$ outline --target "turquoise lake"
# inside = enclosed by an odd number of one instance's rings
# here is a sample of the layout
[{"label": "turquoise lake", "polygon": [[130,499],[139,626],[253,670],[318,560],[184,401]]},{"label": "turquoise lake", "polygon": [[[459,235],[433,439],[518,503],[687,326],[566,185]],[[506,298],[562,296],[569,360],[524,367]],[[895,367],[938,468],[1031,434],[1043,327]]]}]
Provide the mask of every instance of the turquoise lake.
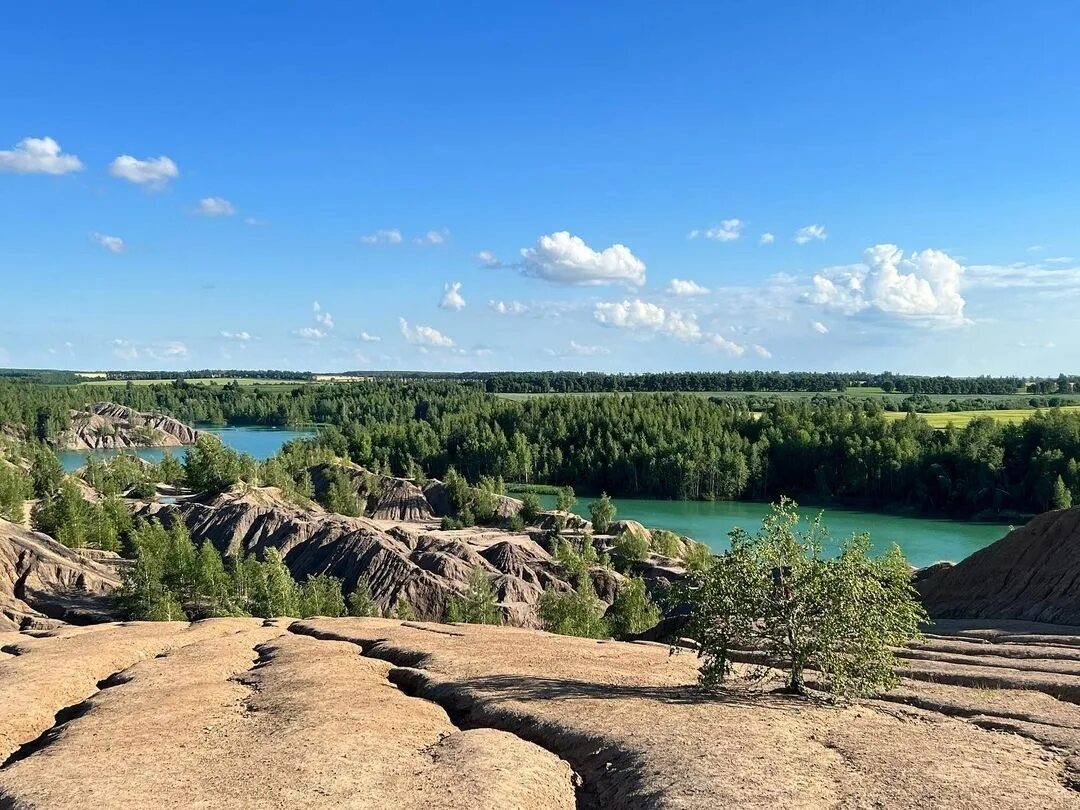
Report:
[{"label": "turquoise lake", "polygon": [[[257,426],[216,426],[198,425],[199,430],[216,435],[227,445],[238,451],[250,454],[259,461],[273,456],[287,441],[314,435],[315,428],[290,427],[286,428]],[[185,452],[185,448],[139,448],[133,451],[129,450],[124,452],[135,452],[139,457],[157,463],[168,450],[179,456]],[[67,471],[72,471],[84,465],[88,451],[66,451],[58,454],[61,462]],[[89,451],[94,457],[106,458],[118,452],[111,450]]]},{"label": "turquoise lake", "polygon": [[[809,518],[823,510],[823,521],[834,541],[839,542],[854,533],[867,531],[876,550],[883,551],[894,543],[902,549],[911,565],[921,567],[943,560],[958,561],[1004,536],[1011,528],[1005,524],[910,517],[836,508],[801,507],[800,512]],[[728,547],[727,532],[736,527],[741,527],[753,533],[760,526],[762,517],[770,510],[764,503],[676,501],[637,499],[615,499],[617,518],[637,520],[649,528],[663,528],[692,538],[707,545],[714,551],[723,551]],[[575,511],[588,518],[588,497],[579,497]],[[553,508],[555,496],[540,496],[545,508]]]}]

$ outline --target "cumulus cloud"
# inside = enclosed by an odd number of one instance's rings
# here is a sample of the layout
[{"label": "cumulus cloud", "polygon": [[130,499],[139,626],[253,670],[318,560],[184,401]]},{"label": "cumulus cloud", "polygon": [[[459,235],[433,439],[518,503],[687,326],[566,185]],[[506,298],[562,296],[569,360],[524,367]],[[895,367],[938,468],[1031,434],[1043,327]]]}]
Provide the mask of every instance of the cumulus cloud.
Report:
[{"label": "cumulus cloud", "polygon": [[329,336],[329,333],[316,327],[302,327],[294,331],[294,334],[304,340],[315,342],[323,340]]},{"label": "cumulus cloud", "polygon": [[517,300],[505,301],[489,300],[489,307],[499,315],[517,315],[522,314],[528,311],[528,307],[524,304]]},{"label": "cumulus cloud", "polygon": [[611,355],[610,349],[599,345],[591,345],[581,344],[571,340],[567,349],[563,350],[558,350],[550,348],[544,349],[544,353],[549,356],[562,358],[575,357],[589,357]]},{"label": "cumulus cloud", "polygon": [[635,299],[618,302],[607,302],[595,304],[593,316],[597,322],[608,327],[633,330],[647,333],[668,335],[681,340],[696,340],[700,338],[701,331],[694,315],[686,315],[666,309],[650,302]]},{"label": "cumulus cloud", "polygon": [[400,244],[404,241],[400,230],[396,229],[380,229],[371,234],[361,236],[359,241],[364,244]]},{"label": "cumulus cloud", "polygon": [[765,359],[768,359],[772,357],[772,353],[765,347],[758,344],[753,344],[750,349],[758,356]]},{"label": "cumulus cloud", "polygon": [[738,240],[742,233],[745,224],[738,218],[724,219],[719,225],[706,229],[700,230],[696,229],[689,232],[688,237],[692,239],[700,237],[723,242],[728,242]]},{"label": "cumulus cloud", "polygon": [[236,214],[236,208],[230,201],[224,198],[216,196],[202,198],[199,202],[195,210],[197,214],[205,216],[230,216]]},{"label": "cumulus cloud", "polygon": [[359,339],[364,342],[381,342],[381,337],[367,332],[368,331],[361,331],[359,335]]},{"label": "cumulus cloud", "polygon": [[775,237],[773,233],[769,232],[765,232],[760,236],[759,241],[759,245],[767,245],[771,244],[775,241]]},{"label": "cumulus cloud", "polygon": [[450,235],[449,229],[444,228],[441,230],[430,230],[424,235],[413,240],[417,244],[425,244],[434,245],[443,244]]},{"label": "cumulus cloud", "polygon": [[741,357],[746,352],[744,347],[718,334],[713,333],[707,336],[705,343],[706,347],[729,355],[735,357]]},{"label": "cumulus cloud", "polygon": [[864,263],[826,269],[812,277],[812,289],[808,296],[811,302],[849,314],[872,310],[896,317],[948,326],[957,326],[966,323],[964,312],[965,300],[959,291],[965,268],[944,252],[930,249],[913,253],[906,259],[902,250],[894,245],[882,244],[866,249]]},{"label": "cumulus cloud", "polygon": [[182,341],[169,341],[151,344],[140,344],[124,339],[117,338],[112,341],[112,351],[115,356],[123,360],[132,361],[139,359],[146,359],[160,361],[173,361],[188,358],[189,352],[187,347]]},{"label": "cumulus cloud", "polygon": [[556,283],[579,285],[629,284],[635,286],[644,285],[646,277],[646,265],[623,244],[615,244],[601,251],[594,251],[580,237],[572,235],[567,231],[560,231],[539,238],[535,246],[521,250],[523,272],[527,275]]},{"label": "cumulus cloud", "polygon": [[423,347],[446,348],[452,348],[456,345],[452,339],[432,327],[423,325],[410,325],[406,319],[399,317],[399,326],[402,335],[409,343]]},{"label": "cumulus cloud", "polygon": [[827,234],[824,226],[819,224],[811,224],[798,229],[795,233],[794,240],[797,244],[804,244],[816,240],[823,241],[827,239]]},{"label": "cumulus cloud", "polygon": [[482,250],[474,255],[474,259],[480,263],[482,267],[490,269],[495,269],[502,266],[501,262],[493,252],[486,250]]},{"label": "cumulus cloud", "polygon": [[138,184],[146,185],[153,188],[160,188],[179,176],[179,168],[173,160],[165,156],[155,158],[139,159],[129,155],[121,155],[114,159],[109,166],[109,172],[114,176]]},{"label": "cumulus cloud", "polygon": [[709,294],[709,289],[692,280],[685,280],[673,278],[667,286],[667,292],[679,296],[697,296]]},{"label": "cumulus cloud", "polygon": [[440,309],[459,311],[465,308],[466,304],[465,300],[461,294],[461,282],[452,282],[444,284],[443,294],[439,304]]},{"label": "cumulus cloud", "polygon": [[241,343],[245,343],[252,340],[253,336],[248,331],[222,331],[218,334],[223,338],[227,340],[232,340]]},{"label": "cumulus cloud", "polygon": [[819,334],[827,334],[829,331],[828,327],[820,321],[816,321],[812,323],[812,327],[815,332]]},{"label": "cumulus cloud", "polygon": [[77,156],[63,153],[60,145],[49,136],[41,138],[30,137],[20,140],[12,150],[0,150],[0,172],[8,172],[24,174],[43,174],[60,175],[81,170],[85,167]]},{"label": "cumulus cloud", "polygon": [[334,323],[332,315],[328,312],[323,310],[319,302],[314,300],[312,307],[314,320],[329,330],[334,328]]},{"label": "cumulus cloud", "polygon": [[117,254],[123,253],[126,248],[124,241],[121,237],[103,234],[96,232],[90,234],[91,240],[111,252]]}]

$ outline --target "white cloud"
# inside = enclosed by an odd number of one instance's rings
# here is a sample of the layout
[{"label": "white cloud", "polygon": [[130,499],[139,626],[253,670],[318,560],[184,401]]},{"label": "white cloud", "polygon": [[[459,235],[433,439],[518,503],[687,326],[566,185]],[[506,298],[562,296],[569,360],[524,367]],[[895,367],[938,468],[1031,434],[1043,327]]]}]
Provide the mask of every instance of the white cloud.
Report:
[{"label": "white cloud", "polygon": [[450,235],[449,229],[444,228],[440,231],[434,230],[429,230],[424,236],[415,238],[413,241],[417,244],[425,244],[434,245],[443,244]]},{"label": "white cloud", "polygon": [[504,301],[489,300],[489,307],[499,315],[518,315],[527,312],[529,308],[518,300]]},{"label": "white cloud", "polygon": [[294,334],[304,340],[311,341],[320,341],[328,337],[328,332],[315,327],[303,327],[294,331]]},{"label": "white cloud", "polygon": [[456,345],[452,339],[432,327],[423,325],[410,326],[406,319],[399,317],[399,324],[402,335],[409,343],[423,347],[452,348]]},{"label": "white cloud", "polygon": [[709,348],[722,352],[734,357],[740,357],[746,352],[744,347],[717,334],[711,334],[707,336],[705,345]]},{"label": "white cloud", "polygon": [[484,268],[494,269],[503,266],[498,258],[492,251],[482,250],[475,254],[474,255],[474,259],[478,261]]},{"label": "white cloud", "polygon": [[562,358],[575,357],[589,357],[610,355],[611,351],[606,347],[598,345],[590,345],[580,344],[575,341],[571,340],[567,349],[563,351],[559,351],[549,348],[544,349],[544,353],[549,356]]},{"label": "white cloud", "polygon": [[697,296],[709,294],[709,289],[692,280],[685,280],[673,278],[667,286],[667,292],[679,296]]},{"label": "white cloud", "polygon": [[775,237],[773,233],[769,232],[765,232],[760,236],[759,241],[759,245],[767,245],[771,244],[775,241]]},{"label": "white cloud", "polygon": [[692,230],[687,236],[692,239],[701,236],[708,239],[724,242],[739,240],[745,225],[740,219],[733,218],[721,221],[719,225],[703,230]]},{"label": "white cloud", "polygon": [[444,290],[439,305],[440,309],[459,311],[465,308],[466,304],[465,300],[461,294],[461,282],[444,283]]},{"label": "white cloud", "polygon": [[144,359],[160,361],[173,361],[188,358],[189,350],[182,341],[169,341],[153,344],[138,344],[128,340],[118,338],[112,341],[112,353],[118,358],[129,361]]},{"label": "white cloud", "polygon": [[1045,263],[1061,264],[1074,262],[1077,260],[1071,256],[1058,256],[1056,257],[1046,258]]},{"label": "white cloud", "polygon": [[320,324],[329,330],[334,329],[334,323],[332,315],[329,312],[323,311],[318,301],[314,301],[312,306],[313,312],[313,316],[316,322]]},{"label": "white cloud", "polygon": [[60,175],[81,170],[85,167],[77,156],[63,153],[59,144],[49,136],[42,138],[29,137],[19,141],[12,150],[0,150],[0,172],[27,174],[39,173],[43,174]]},{"label": "white cloud", "polygon": [[669,335],[678,339],[690,341],[700,338],[701,332],[694,315],[685,315],[665,309],[655,304],[637,299],[618,302],[608,302],[595,304],[594,317],[600,324],[608,327],[640,331],[648,333]]},{"label": "white cloud", "polygon": [[235,332],[229,331],[222,331],[219,333],[222,338],[229,340],[233,340],[241,343],[245,343],[253,339],[253,337],[248,331],[239,331]]},{"label": "white cloud", "polygon": [[367,332],[362,330],[359,335],[360,340],[364,342],[381,342],[381,337]]},{"label": "white cloud", "polygon": [[964,312],[965,300],[959,291],[965,268],[944,252],[930,249],[912,253],[907,259],[896,245],[882,244],[866,249],[864,263],[840,267],[828,268],[812,277],[812,290],[808,296],[810,301],[851,315],[870,309],[900,318],[927,322],[945,326],[957,326],[966,323]]},{"label": "white cloud", "polygon": [[364,244],[399,244],[403,242],[403,237],[399,229],[380,229],[371,234],[365,235],[360,237],[360,242]]},{"label": "white cloud", "polygon": [[113,253],[118,254],[123,253],[126,248],[126,245],[121,237],[92,232],[90,235],[91,240]]},{"label": "white cloud", "polygon": [[829,331],[828,327],[820,321],[816,321],[812,323],[812,327],[815,332],[819,334],[827,334]]},{"label": "white cloud", "polygon": [[113,160],[109,167],[110,175],[135,183],[148,185],[149,187],[160,188],[179,176],[179,170],[174,161],[165,156],[141,160],[129,155],[121,155]]},{"label": "white cloud", "polygon": [[214,196],[202,198],[195,210],[196,214],[207,216],[230,216],[236,214],[236,209],[230,201],[221,197]]},{"label": "white cloud", "polygon": [[249,216],[244,218],[244,223],[249,226],[263,226],[267,224],[267,220]]},{"label": "white cloud", "polygon": [[797,244],[805,244],[812,241],[817,240],[823,241],[827,239],[827,235],[824,225],[812,224],[798,229],[795,233],[794,240]]},{"label": "white cloud", "polygon": [[751,347],[752,351],[757,355],[765,359],[768,359],[772,357],[772,353],[765,347],[754,343]]},{"label": "white cloud", "polygon": [[646,265],[623,244],[615,244],[599,252],[592,249],[580,238],[565,231],[560,231],[539,238],[535,247],[521,249],[523,271],[526,275],[558,283],[578,285],[597,285],[622,283],[639,286],[645,283]]}]

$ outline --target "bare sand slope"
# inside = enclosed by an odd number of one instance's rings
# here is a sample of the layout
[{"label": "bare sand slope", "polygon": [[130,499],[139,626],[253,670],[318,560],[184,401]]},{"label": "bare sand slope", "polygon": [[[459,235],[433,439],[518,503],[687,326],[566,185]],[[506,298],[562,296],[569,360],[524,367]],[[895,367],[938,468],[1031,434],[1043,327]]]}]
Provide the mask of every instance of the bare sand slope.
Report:
[{"label": "bare sand slope", "polygon": [[1075,778],[1080,742],[1080,699],[1072,686],[1080,677],[1080,630],[1068,627],[942,623],[938,634],[907,650],[902,687],[877,699],[840,706],[772,693],[776,680],[739,681],[715,696],[698,691],[693,654],[670,655],[663,645],[567,639],[533,630],[360,619],[275,620],[221,619],[196,623],[107,625],[0,636],[7,657],[0,660],[0,738],[6,747],[0,773],[0,808],[442,808],[985,808],[1080,808]]}]

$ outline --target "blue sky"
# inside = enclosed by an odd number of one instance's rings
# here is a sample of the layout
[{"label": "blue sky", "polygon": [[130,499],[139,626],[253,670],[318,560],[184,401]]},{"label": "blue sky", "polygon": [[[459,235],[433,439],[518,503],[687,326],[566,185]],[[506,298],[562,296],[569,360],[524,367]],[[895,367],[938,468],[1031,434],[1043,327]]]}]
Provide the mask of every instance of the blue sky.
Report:
[{"label": "blue sky", "polygon": [[1073,372],[1080,336],[1074,326],[1080,278],[1080,161],[1077,157],[1080,13],[1072,3],[545,3],[189,3],[169,9],[115,2],[59,4],[46,22],[26,4],[5,10],[0,65],[0,241],[0,366],[79,368],[512,369],[862,369],[963,374]]}]

